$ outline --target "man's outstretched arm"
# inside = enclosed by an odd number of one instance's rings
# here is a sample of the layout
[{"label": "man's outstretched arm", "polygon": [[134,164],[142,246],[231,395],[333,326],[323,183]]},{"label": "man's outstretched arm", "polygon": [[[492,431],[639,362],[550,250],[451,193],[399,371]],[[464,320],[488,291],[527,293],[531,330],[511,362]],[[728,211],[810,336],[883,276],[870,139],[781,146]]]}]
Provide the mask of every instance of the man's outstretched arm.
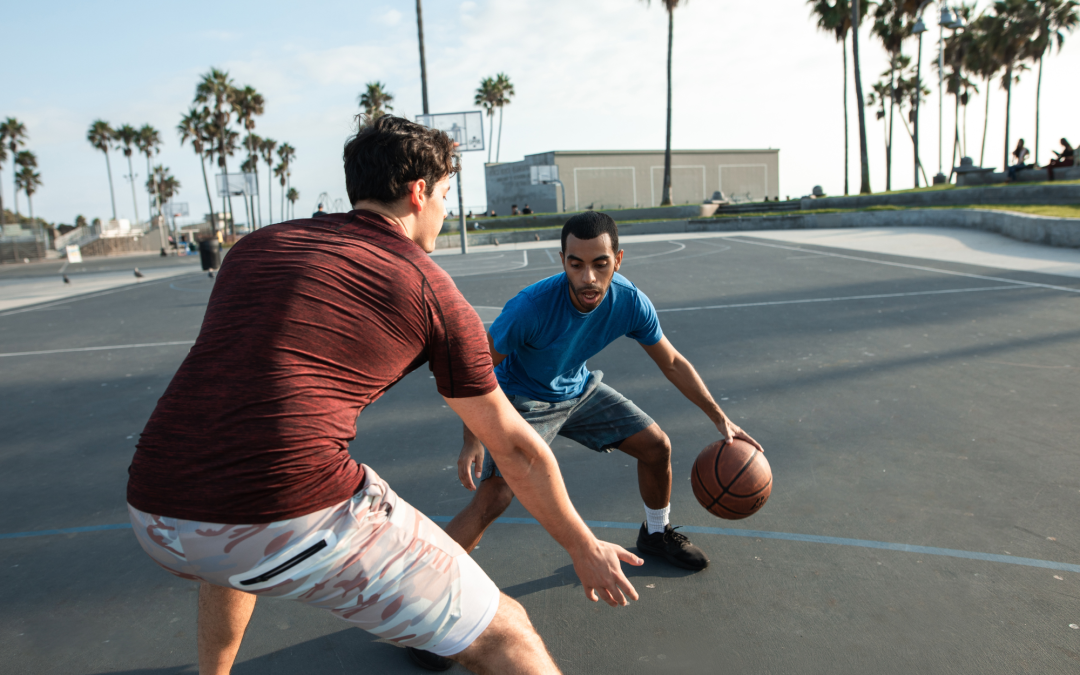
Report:
[{"label": "man's outstretched arm", "polygon": [[657,343],[650,346],[642,345],[646,352],[658,366],[668,380],[688,399],[698,407],[712,420],[723,437],[728,440],[739,438],[750,443],[763,452],[761,445],[744,431],[729,418],[715,401],[705,384],[690,362],[677,351],[665,336]]},{"label": "man's outstretched arm", "polygon": [[522,504],[570,555],[588,598],[596,602],[598,597],[613,606],[627,604],[626,598],[637,600],[638,595],[621,570],[620,561],[641,566],[642,560],[619,546],[597,540],[581,519],[570,502],[556,461],[548,446],[511,405],[500,389],[487,394],[468,398],[446,399],[447,403],[462,419],[465,424],[487,447],[496,461],[504,478]]}]

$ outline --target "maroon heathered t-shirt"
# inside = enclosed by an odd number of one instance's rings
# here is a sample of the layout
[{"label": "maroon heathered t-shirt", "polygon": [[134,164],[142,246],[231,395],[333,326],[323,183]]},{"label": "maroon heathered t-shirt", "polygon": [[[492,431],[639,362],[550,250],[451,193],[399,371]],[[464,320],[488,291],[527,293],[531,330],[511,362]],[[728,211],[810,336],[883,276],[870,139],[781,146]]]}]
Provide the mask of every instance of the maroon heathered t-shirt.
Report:
[{"label": "maroon heathered t-shirt", "polygon": [[408,373],[428,361],[440,393],[450,399],[483,395],[497,388],[484,327],[447,274],[396,226],[368,211],[355,212],[273,225],[246,236],[231,249],[220,270],[198,338],[161,399],[142,434],[129,471],[128,502],[140,511],[167,517],[230,524],[265,523],[308,514],[346,500],[358,489],[364,473],[348,453],[348,444],[355,436],[357,414]]}]

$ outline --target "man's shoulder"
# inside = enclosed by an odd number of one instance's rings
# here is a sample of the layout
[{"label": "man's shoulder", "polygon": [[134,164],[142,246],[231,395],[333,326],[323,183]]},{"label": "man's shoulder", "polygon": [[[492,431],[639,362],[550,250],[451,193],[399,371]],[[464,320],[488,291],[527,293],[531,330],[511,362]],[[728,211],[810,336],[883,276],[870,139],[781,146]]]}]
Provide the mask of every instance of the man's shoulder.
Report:
[{"label": "man's shoulder", "polygon": [[638,297],[647,297],[637,286],[624,276],[616,272],[613,276],[611,286],[615,291],[616,300],[632,302],[636,302]]},{"label": "man's shoulder", "polygon": [[520,291],[517,296],[527,298],[534,303],[544,303],[550,298],[554,298],[564,289],[567,282],[565,273],[560,273],[533,283]]}]

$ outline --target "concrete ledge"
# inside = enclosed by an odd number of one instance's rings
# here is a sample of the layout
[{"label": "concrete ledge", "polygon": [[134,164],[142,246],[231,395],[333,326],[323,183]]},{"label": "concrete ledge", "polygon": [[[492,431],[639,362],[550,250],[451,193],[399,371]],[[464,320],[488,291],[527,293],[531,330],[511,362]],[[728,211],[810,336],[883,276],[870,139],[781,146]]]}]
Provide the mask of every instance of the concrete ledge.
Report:
[{"label": "concrete ledge", "polygon": [[1019,185],[1013,184],[999,187],[982,187],[903,193],[885,193],[869,195],[842,197],[829,197],[801,200],[801,210],[822,209],[856,209],[874,206],[961,206],[985,204],[1046,205],[1080,204],[1080,185]]},{"label": "concrete ledge", "polygon": [[1080,248],[1080,219],[1056,218],[1000,211],[973,209],[940,210],[913,209],[892,211],[862,211],[820,214],[801,214],[692,220],[688,222],[688,231],[739,231],[870,227],[917,227],[922,226],[967,228],[996,233],[1021,241],[1060,247]]}]

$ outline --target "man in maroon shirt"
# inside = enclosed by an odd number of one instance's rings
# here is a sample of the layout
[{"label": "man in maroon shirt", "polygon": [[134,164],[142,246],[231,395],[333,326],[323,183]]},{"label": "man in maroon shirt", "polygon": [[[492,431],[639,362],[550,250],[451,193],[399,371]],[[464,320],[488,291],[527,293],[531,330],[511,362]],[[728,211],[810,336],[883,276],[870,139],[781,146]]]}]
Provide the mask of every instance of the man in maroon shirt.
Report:
[{"label": "man in maroon shirt", "polygon": [[221,269],[197,340],[161,399],[142,434],[129,471],[128,504],[136,536],[150,557],[173,574],[201,582],[198,632],[200,673],[229,673],[258,595],[291,599],[328,610],[389,642],[451,657],[477,672],[558,673],[520,604],[502,594],[458,544],[396,494],[370,467],[356,464],[347,453],[359,413],[405,375],[427,362],[447,403],[488,448],[524,506],[570,554],[587,596],[616,605],[638,597],[619,563],[642,564],[632,553],[594,538],[571,505],[551,450],[509,403],[496,384],[483,325],[445,272],[428,258],[443,221],[450,174],[457,170],[451,141],[443,134],[387,115],[362,129],[345,147],[345,174],[353,212],[278,224],[246,236],[232,248]]}]

